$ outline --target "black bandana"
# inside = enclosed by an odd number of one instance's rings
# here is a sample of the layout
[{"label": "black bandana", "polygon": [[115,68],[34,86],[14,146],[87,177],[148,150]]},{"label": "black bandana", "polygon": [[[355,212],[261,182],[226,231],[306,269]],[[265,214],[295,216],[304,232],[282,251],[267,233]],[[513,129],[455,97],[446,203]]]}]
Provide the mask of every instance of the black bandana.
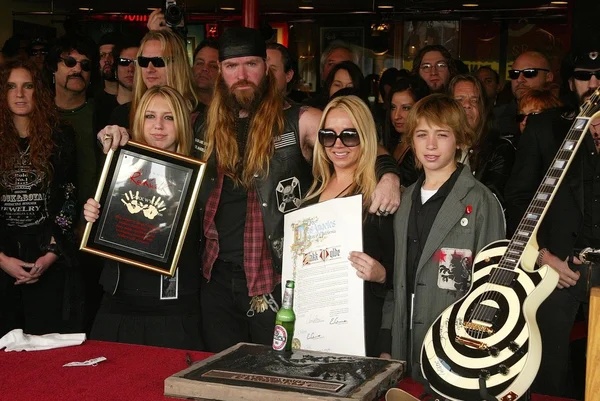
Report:
[{"label": "black bandana", "polygon": [[219,61],[223,61],[228,59],[240,57],[253,56],[260,57],[266,60],[266,45],[262,36],[258,30],[245,27],[233,27],[226,30],[221,36],[219,40]]}]

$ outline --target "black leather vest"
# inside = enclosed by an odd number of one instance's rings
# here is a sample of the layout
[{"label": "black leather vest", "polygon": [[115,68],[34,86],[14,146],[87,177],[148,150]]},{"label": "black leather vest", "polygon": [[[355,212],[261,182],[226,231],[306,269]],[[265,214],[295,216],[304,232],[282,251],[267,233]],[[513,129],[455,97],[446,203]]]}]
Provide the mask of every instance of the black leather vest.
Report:
[{"label": "black leather vest", "polygon": [[[255,175],[254,187],[256,191],[261,208],[266,239],[275,269],[280,273],[282,266],[284,219],[285,213],[299,208],[302,200],[313,181],[311,167],[302,154],[300,143],[299,126],[299,119],[300,105],[292,105],[284,111],[285,115],[285,125],[283,134],[274,138],[274,154],[270,160],[268,176],[262,177]],[[217,168],[215,152],[208,160],[199,195],[202,212],[217,179]],[[195,123],[194,158],[203,159],[206,146],[203,136],[204,121],[199,117]]]}]

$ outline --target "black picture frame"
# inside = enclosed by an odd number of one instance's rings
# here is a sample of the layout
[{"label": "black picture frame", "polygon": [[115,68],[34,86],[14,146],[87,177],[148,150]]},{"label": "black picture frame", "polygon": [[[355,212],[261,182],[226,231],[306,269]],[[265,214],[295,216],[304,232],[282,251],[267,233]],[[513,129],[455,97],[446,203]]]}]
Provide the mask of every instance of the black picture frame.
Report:
[{"label": "black picture frame", "polygon": [[205,168],[205,163],[189,157],[159,149],[129,140],[127,145],[108,152],[94,199],[101,204],[100,215],[96,222],[86,224],[80,250],[170,276],[174,275],[190,221],[193,213]]}]

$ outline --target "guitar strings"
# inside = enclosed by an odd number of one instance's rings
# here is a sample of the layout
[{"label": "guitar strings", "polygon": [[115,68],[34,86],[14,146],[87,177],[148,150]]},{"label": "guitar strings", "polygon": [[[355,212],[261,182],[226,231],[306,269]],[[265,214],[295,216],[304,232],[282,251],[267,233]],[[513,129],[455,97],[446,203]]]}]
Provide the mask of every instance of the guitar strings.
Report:
[{"label": "guitar strings", "polygon": [[[513,272],[517,272],[516,281],[519,274],[515,269],[520,263],[524,251],[531,238],[537,231],[537,227],[541,222],[546,212],[545,208],[552,201],[557,190],[572,161],[573,156],[577,151],[589,126],[592,116],[582,130],[571,128],[553,160],[550,167],[543,178],[515,232],[504,254],[496,266],[492,267],[492,271],[484,288],[479,300],[471,313],[470,321],[479,317],[484,321],[483,310],[485,301],[492,301],[500,307],[498,291],[492,291],[492,284],[499,284],[509,279]],[[583,106],[581,112],[575,119],[588,115],[594,110],[598,109],[598,97],[600,97],[600,87]],[[569,150],[564,146],[570,141],[575,141],[575,146]],[[511,258],[514,262],[507,261],[509,253],[516,253],[520,256]],[[537,198],[540,193],[548,194],[548,198],[544,200]],[[483,339],[483,333],[480,329],[474,338]],[[559,161],[566,161],[562,168],[555,167]],[[535,222],[530,222],[529,215],[536,215]],[[549,178],[555,180],[553,185],[547,183]],[[525,237],[527,239],[518,241],[517,237]],[[541,212],[534,210],[541,208]],[[525,236],[521,232],[529,233]],[[553,176],[558,172],[558,177]],[[522,245],[516,245],[517,241]]]}]

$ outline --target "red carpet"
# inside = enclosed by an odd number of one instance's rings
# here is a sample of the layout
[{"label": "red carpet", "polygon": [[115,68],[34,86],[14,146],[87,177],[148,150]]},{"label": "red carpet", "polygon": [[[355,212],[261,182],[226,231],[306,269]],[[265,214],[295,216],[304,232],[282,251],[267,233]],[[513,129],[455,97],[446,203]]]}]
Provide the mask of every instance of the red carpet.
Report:
[{"label": "red carpet", "polygon": [[[165,378],[186,368],[186,351],[162,348],[92,341],[87,341],[80,346],[45,351],[27,352],[8,352],[0,351],[0,401],[118,401],[124,400],[162,401],[175,399],[163,396]],[[61,367],[65,363],[92,359],[103,355],[107,360],[95,366],[81,367]],[[401,383],[400,387],[416,396],[420,395],[420,386],[408,378]],[[189,351],[192,361],[198,361],[211,355],[208,353]],[[533,401],[560,401],[553,397],[534,396]]]}]

